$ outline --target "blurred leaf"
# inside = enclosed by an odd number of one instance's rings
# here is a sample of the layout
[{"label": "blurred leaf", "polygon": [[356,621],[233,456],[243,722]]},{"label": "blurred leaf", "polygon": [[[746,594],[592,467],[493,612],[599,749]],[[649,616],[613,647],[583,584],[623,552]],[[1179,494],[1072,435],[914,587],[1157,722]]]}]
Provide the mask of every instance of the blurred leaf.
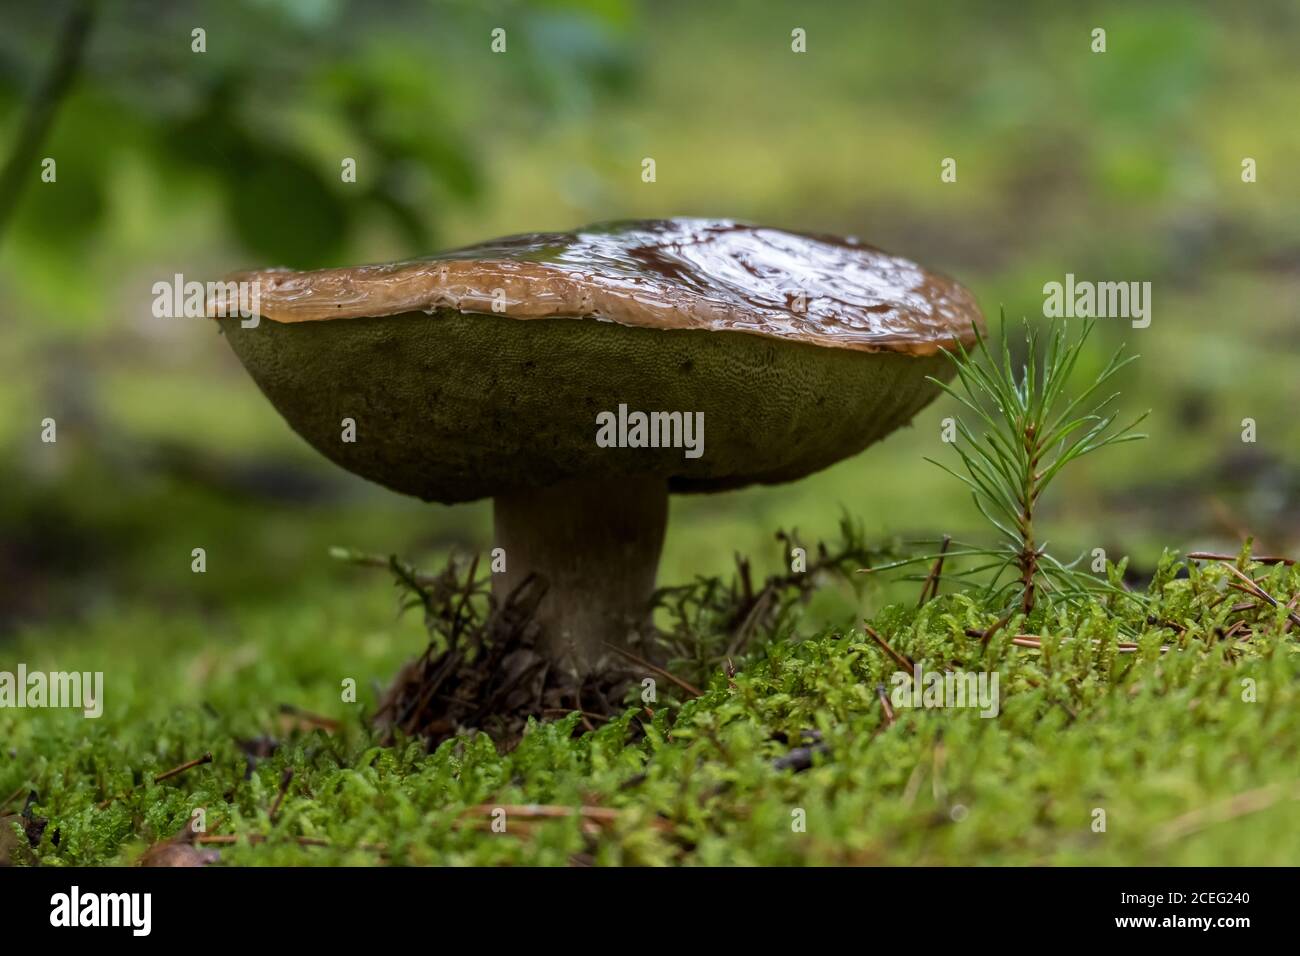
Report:
[{"label": "blurred leaf", "polygon": [[104,219],[107,204],[98,161],[91,153],[59,153],[57,157],[57,181],[50,183],[41,182],[35,173],[20,202],[15,224],[22,236],[65,254],[84,246]]},{"label": "blurred leaf", "polygon": [[275,153],[248,156],[229,171],[225,184],[226,210],[232,226],[245,247],[267,262],[298,268],[327,264],[339,252],[349,227],[349,213],[338,196],[332,192],[318,171],[297,157]]}]

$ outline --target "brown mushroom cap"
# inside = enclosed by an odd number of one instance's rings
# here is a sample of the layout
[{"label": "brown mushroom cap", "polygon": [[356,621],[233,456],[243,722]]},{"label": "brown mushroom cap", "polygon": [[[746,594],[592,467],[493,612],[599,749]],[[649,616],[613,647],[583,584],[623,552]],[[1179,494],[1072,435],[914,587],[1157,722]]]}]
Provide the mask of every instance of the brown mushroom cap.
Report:
[{"label": "brown mushroom cap", "polygon": [[570,233],[538,233],[509,237],[432,256],[394,263],[303,272],[276,270],[241,273],[231,279],[260,282],[262,316],[280,322],[344,319],[446,309],[467,313],[501,314],[514,319],[595,318],[641,328],[737,331],[836,348],[930,354],[940,348],[974,340],[972,322],[983,320],[969,292],[951,279],[852,239],[800,234],[720,220],[678,219],[603,223]]},{"label": "brown mushroom cap", "polygon": [[[971,295],[953,280],[857,242],[708,220],[608,223],[572,233],[522,235],[406,263],[309,272],[263,271],[228,277],[260,284],[260,325],[245,329],[236,318],[221,319],[229,341],[256,381],[292,426],[327,456],[361,476],[426,500],[463,501],[588,479],[661,478],[672,491],[705,491],[792,480],[850,456],[906,422],[937,393],[928,376],[946,377],[951,371],[939,348],[973,340],[983,319]],[[681,448],[599,448],[596,415],[622,406],[637,412],[705,413],[704,455],[688,459]],[[353,444],[340,441],[340,420],[354,418],[358,436]]]}]

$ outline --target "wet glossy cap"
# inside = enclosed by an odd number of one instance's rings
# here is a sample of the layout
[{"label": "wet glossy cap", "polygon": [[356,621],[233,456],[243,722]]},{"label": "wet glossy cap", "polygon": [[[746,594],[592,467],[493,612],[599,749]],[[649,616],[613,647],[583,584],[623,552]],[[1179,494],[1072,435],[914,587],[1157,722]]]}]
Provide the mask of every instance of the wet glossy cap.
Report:
[{"label": "wet glossy cap", "polygon": [[318,321],[450,309],[465,313],[501,314],[515,319],[598,318],[633,327],[733,331],[802,341],[826,347],[928,354],[957,342],[973,343],[973,324],[983,320],[970,294],[952,279],[852,239],[807,235],[719,220],[675,219],[605,223],[568,233],[537,233],[510,237],[425,258],[385,264],[302,272],[275,270],[243,273],[229,278],[260,283],[262,316],[280,322]]}]

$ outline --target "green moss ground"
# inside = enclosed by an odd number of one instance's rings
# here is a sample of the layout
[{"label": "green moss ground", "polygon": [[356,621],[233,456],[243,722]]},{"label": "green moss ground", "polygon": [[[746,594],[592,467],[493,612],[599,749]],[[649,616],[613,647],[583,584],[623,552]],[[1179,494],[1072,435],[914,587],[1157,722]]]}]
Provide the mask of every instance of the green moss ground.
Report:
[{"label": "green moss ground", "polygon": [[[178,832],[196,807],[206,807],[209,834],[263,835],[266,841],[220,846],[222,864],[1045,864],[1293,864],[1300,860],[1300,659],[1281,610],[1232,610],[1249,602],[1220,564],[1183,567],[1166,558],[1152,586],[1151,618],[1186,630],[1145,624],[1140,613],[1102,606],[1014,621],[982,647],[964,631],[988,627],[995,618],[965,594],[946,594],[917,611],[912,600],[882,609],[872,623],[893,649],[934,667],[995,668],[1000,678],[1001,713],[989,720],[968,709],[899,710],[889,726],[875,689],[898,669],[860,627],[771,640],[692,701],[672,700],[663,680],[653,720],[637,707],[593,733],[581,733],[577,714],[534,726],[517,749],[502,756],[486,737],[452,739],[428,755],[416,741],[383,749],[364,727],[378,685],[424,643],[418,621],[394,617],[385,584],[367,577],[309,601],[283,600],[221,619],[120,615],[74,629],[27,632],[11,649],[32,668],[58,669],[62,660],[106,672],[105,715],[93,721],[68,711],[0,710],[0,797],[38,792],[33,814],[50,820],[34,856],[41,865],[133,864],[150,844]],[[508,810],[505,833],[491,832],[488,807],[522,804],[604,808],[609,819],[530,821]],[[1300,591],[1295,568],[1250,568],[1269,593],[1284,599]],[[826,746],[803,772],[774,766],[812,729]],[[246,757],[236,741],[262,735],[282,744],[246,778]],[[278,712],[284,703],[339,721],[336,732],[312,729]],[[158,784],[152,777],[207,751],[214,760]],[[344,676],[358,680],[359,704],[342,703],[338,687]],[[1041,651],[1009,643],[1016,632],[1047,636]],[[275,820],[269,816],[286,769],[295,771]],[[1137,653],[1119,653],[1117,642],[1136,634]],[[806,832],[791,827],[798,809],[806,814]],[[1094,831],[1097,809],[1105,810],[1106,832]]]}]

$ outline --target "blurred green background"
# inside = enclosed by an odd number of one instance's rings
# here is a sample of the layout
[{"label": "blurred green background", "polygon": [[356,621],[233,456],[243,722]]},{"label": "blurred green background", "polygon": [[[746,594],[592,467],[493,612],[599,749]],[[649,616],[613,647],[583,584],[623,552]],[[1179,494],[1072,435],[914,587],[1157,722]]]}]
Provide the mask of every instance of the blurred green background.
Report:
[{"label": "blurred green background", "polygon": [[[511,3],[246,0],[219,4],[93,3],[82,48],[60,37],[81,4],[7,5],[0,34],[0,158],[19,150],[29,109],[63,50],[77,71],[34,155],[0,191],[23,187],[0,234],[0,632],[59,633],[73,621],[147,619],[160,648],[172,627],[285,608],[330,608],[319,629],[387,626],[385,583],[327,558],[330,544],[423,557],[489,545],[490,505],[428,506],[366,483],[325,462],[282,423],[208,321],[152,317],[152,284],[179,274],[202,281],[242,267],[350,264],[416,255],[507,233],[571,227],[595,220],[679,215],[733,217],[791,229],[850,234],[958,277],[990,314],[1041,319],[1043,283],[1076,277],[1153,283],[1151,327],[1103,320],[1089,355],[1094,365],[1122,341],[1144,357],[1123,377],[1123,410],[1152,409],[1147,440],[1085,461],[1061,482],[1043,520],[1051,548],[1062,557],[1100,546],[1148,571],[1162,548],[1235,548],[1250,533],[1269,551],[1294,549],[1300,537],[1300,76],[1300,5],[1276,3],[637,3],[626,0]],[[942,399],[902,432],[856,458],[794,485],[675,500],[661,581],[728,571],[736,550],[775,570],[777,528],[797,528],[804,539],[832,536],[845,509],[879,539],[985,534],[963,489],[922,456],[945,457],[938,424],[956,405]],[[190,573],[192,548],[207,549],[207,573]],[[57,160],[57,182],[40,182],[41,157]],[[357,160],[357,183],[340,181],[342,158]],[[943,158],[957,159],[957,182],[940,182]],[[58,443],[40,441],[44,418],[57,420]],[[806,30],[807,53],[791,52],[792,29]],[[506,52],[491,52],[491,30],[506,29]],[[1243,158],[1257,161],[1258,182],[1242,182]],[[1106,53],[1091,52],[1093,28],[1106,29]],[[643,158],[656,159],[657,182],[641,181]],[[1242,443],[1243,418],[1256,420],[1258,441]],[[419,622],[394,625],[418,648]],[[193,29],[206,30],[206,53],[191,51]]]}]

